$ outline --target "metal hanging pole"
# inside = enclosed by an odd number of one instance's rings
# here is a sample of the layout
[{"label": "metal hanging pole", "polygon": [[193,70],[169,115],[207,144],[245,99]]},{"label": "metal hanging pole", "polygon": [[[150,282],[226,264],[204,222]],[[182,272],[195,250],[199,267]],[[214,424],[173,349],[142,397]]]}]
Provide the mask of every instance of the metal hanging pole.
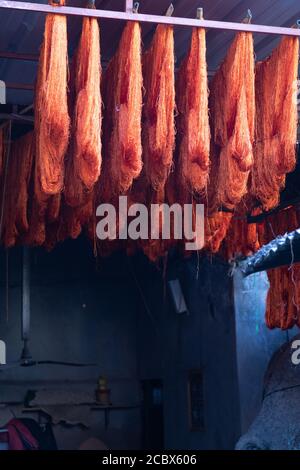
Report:
[{"label": "metal hanging pole", "polygon": [[[169,16],[162,16],[143,14],[138,14],[138,22],[183,26],[188,27],[202,27],[208,29],[213,29],[235,31],[240,31],[264,34],[282,35],[300,37],[300,29],[283,27],[259,25],[244,23],[240,23],[184,18]],[[42,4],[4,0],[0,0],[0,8],[15,10],[20,10],[44,13],[61,14],[73,16],[82,16],[98,18],[119,20],[128,21],[137,21],[137,16],[132,11],[118,12],[119,11],[102,10],[83,8],[63,6],[54,7],[54,6]],[[132,2],[128,0],[125,4],[125,7],[131,8]]]}]

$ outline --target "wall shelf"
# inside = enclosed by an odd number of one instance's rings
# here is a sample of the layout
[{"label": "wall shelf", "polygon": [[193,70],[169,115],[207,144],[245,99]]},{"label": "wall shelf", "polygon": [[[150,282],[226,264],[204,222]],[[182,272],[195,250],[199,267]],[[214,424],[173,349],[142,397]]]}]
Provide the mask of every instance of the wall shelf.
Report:
[{"label": "wall shelf", "polygon": [[[134,409],[139,409],[141,405],[100,405],[96,403],[95,404],[85,403],[80,403],[78,404],[71,404],[49,405],[45,405],[45,407],[50,406],[86,406],[90,406],[91,411],[104,411],[105,417],[104,415],[105,423],[105,429],[107,429],[109,425],[110,411],[118,411]],[[25,407],[22,409],[22,413],[35,413],[35,412],[50,416],[42,407]]]}]

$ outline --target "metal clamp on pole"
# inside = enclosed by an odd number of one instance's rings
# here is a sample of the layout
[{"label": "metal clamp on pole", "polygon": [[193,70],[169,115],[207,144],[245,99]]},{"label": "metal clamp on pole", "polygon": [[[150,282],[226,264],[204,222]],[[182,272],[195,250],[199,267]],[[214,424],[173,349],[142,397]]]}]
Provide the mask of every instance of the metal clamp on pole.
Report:
[{"label": "metal clamp on pole", "polygon": [[95,8],[95,0],[88,0],[87,7],[88,8]]},{"label": "metal clamp on pole", "polygon": [[125,0],[125,8],[124,8],[126,13],[132,13],[133,9],[133,0]]},{"label": "metal clamp on pole", "polygon": [[167,10],[165,14],[165,16],[170,17],[173,15],[174,11],[174,7],[172,3],[171,3]]},{"label": "metal clamp on pole", "polygon": [[136,14],[138,13],[139,5],[140,5],[139,2],[135,2],[133,6],[132,13]]},{"label": "metal clamp on pole", "polygon": [[249,9],[248,8],[247,13],[246,17],[243,19],[242,23],[246,24],[250,24],[252,20],[253,16],[251,10]]},{"label": "metal clamp on pole", "polygon": [[203,20],[204,18],[203,8],[202,7],[198,7],[200,8],[197,8],[196,18],[199,20]]}]

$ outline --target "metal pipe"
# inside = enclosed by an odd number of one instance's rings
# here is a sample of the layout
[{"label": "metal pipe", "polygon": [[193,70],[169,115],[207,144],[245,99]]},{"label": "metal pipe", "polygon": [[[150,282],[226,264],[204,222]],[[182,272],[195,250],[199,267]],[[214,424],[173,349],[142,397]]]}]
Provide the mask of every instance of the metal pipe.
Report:
[{"label": "metal pipe", "polygon": [[33,124],[34,122],[34,117],[32,116],[23,116],[19,114],[11,113],[0,113],[0,120],[8,120],[26,122],[29,124]]},{"label": "metal pipe", "polygon": [[282,35],[300,37],[300,30],[292,28],[260,25],[241,23],[194,19],[143,14],[136,14],[128,12],[123,12],[73,7],[62,6],[56,7],[49,5],[35,3],[12,1],[4,0],[0,0],[0,8],[18,10],[57,14],[61,14],[73,16],[81,16],[130,21],[136,21],[149,23],[175,25],[189,27],[202,27],[208,29],[214,29],[234,31],[240,31],[264,34]]},{"label": "metal pipe", "polygon": [[24,246],[22,253],[22,340],[29,340],[30,318],[30,251],[29,247]]},{"label": "metal pipe", "polygon": [[31,359],[31,354],[28,346],[30,330],[30,248],[25,246],[24,245],[22,253],[22,315],[21,324],[22,332],[21,330],[22,337],[23,343],[24,341],[23,348],[21,358],[25,363]]},{"label": "metal pipe", "polygon": [[34,90],[34,86],[32,84],[16,83],[9,82],[5,82],[5,85],[7,89],[12,89],[25,90],[30,91]]},{"label": "metal pipe", "polygon": [[37,61],[39,60],[39,56],[38,55],[30,54],[25,54],[10,52],[1,51],[0,54],[0,59],[14,59],[28,61]]}]

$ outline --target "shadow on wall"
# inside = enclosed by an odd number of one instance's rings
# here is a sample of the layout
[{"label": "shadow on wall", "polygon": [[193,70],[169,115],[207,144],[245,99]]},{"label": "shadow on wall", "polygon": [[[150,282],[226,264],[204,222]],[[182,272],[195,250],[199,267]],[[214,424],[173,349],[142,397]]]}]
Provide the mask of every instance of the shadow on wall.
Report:
[{"label": "shadow on wall", "polygon": [[[196,256],[180,262],[169,263],[165,282],[159,277],[155,276],[151,279],[139,281],[146,301],[140,305],[141,311],[138,317],[138,364],[140,377],[145,380],[161,378],[164,386],[164,439],[166,449],[232,449],[240,433],[235,341],[235,328],[232,289],[232,280],[228,275],[228,265],[202,256],[199,261]],[[195,412],[203,412],[203,429],[191,429],[191,407],[189,402],[188,387],[190,373],[195,370],[201,372],[203,383],[203,403],[196,403]],[[167,279],[180,279],[189,314],[177,314],[168,295]]]},{"label": "shadow on wall", "polygon": [[270,359],[275,351],[292,336],[300,332],[297,326],[288,332],[276,329],[272,330],[268,329],[265,323],[265,314],[266,298],[269,287],[269,283],[266,271],[251,275],[245,278],[239,269],[236,269],[234,273],[234,295],[236,319],[236,334],[238,378],[241,421],[241,432],[245,433],[256,416],[260,409],[262,401],[264,376]]},{"label": "shadow on wall", "polygon": [[[187,260],[171,259],[165,272],[162,266],[158,269],[141,256],[130,258],[118,253],[97,263],[83,239],[58,246],[51,254],[34,249],[32,264],[32,322],[30,347],[34,358],[99,363],[98,367],[77,370],[47,366],[9,371],[1,374],[0,401],[23,401],[27,388],[34,389],[55,386],[95,389],[99,374],[108,378],[114,404],[139,405],[141,400],[141,381],[160,380],[163,386],[164,442],[167,449],[232,449],[241,433],[239,401],[239,387],[242,412],[250,395],[260,396],[261,387],[259,378],[253,390],[249,391],[251,379],[258,376],[255,361],[260,364],[262,375],[270,350],[254,330],[253,311],[250,299],[247,309],[243,308],[246,297],[242,290],[240,296],[235,292],[237,319],[235,323],[232,281],[228,274],[229,266],[216,259],[195,256]],[[1,284],[0,298],[2,315],[0,316],[1,338],[7,343],[7,362],[18,359],[21,351],[20,331],[21,265],[20,249],[9,251],[8,317],[5,312],[6,298],[5,279]],[[112,412],[107,430],[102,413],[93,415],[97,425],[97,435],[112,449],[136,449],[141,447],[142,429],[141,410],[137,408],[128,411]],[[168,293],[167,282],[171,279],[179,279],[188,308],[188,314],[177,314]],[[203,388],[200,403],[191,406],[188,388],[191,371],[200,371]],[[75,428],[72,436],[65,429],[60,432],[59,448],[72,448],[73,443],[79,444],[80,430]],[[192,426],[191,413],[200,413],[203,424],[201,429]],[[259,403],[258,398],[247,417],[248,422]],[[263,315],[261,311],[259,328],[263,328]],[[5,259],[2,255],[0,262],[5,267]],[[86,438],[90,433],[82,430]]]},{"label": "shadow on wall", "polygon": [[[274,355],[269,364],[265,379],[263,398],[262,405],[258,415],[255,419],[248,432],[241,437],[236,446],[238,450],[300,450],[300,410],[299,406],[300,394],[300,376],[299,353],[300,335],[297,335],[292,341],[282,346]],[[294,339],[298,339],[297,352],[293,344]],[[295,351],[297,360],[295,362]]]},{"label": "shadow on wall", "polygon": [[[31,329],[30,350],[34,360],[47,359],[74,362],[97,363],[97,367],[80,368],[45,365],[27,368],[21,367],[0,373],[0,402],[10,402],[23,403],[26,391],[40,389],[74,391],[78,390],[93,397],[99,375],[107,376],[111,394],[111,400],[114,405],[127,406],[137,406],[140,401],[140,388],[137,373],[136,342],[136,326],[137,306],[136,295],[121,259],[102,262],[103,266],[98,267],[90,248],[83,239],[58,246],[51,254],[39,249],[32,250],[31,268]],[[86,438],[95,435],[102,439],[111,449],[134,449],[140,447],[140,409],[136,407],[128,410],[112,411],[109,418],[109,424],[106,429],[104,412],[92,411],[88,416],[90,428],[79,426],[69,428],[59,425],[54,428],[59,448],[64,449],[76,448]],[[21,336],[21,251],[17,249],[9,250],[9,277],[7,294],[5,280],[2,276],[0,295],[0,337],[5,341],[7,348],[7,363],[19,359],[22,347]],[[5,266],[5,258],[2,251],[0,261],[3,271]],[[29,417],[38,418],[36,413]],[[8,311],[5,310],[8,299]]]}]

